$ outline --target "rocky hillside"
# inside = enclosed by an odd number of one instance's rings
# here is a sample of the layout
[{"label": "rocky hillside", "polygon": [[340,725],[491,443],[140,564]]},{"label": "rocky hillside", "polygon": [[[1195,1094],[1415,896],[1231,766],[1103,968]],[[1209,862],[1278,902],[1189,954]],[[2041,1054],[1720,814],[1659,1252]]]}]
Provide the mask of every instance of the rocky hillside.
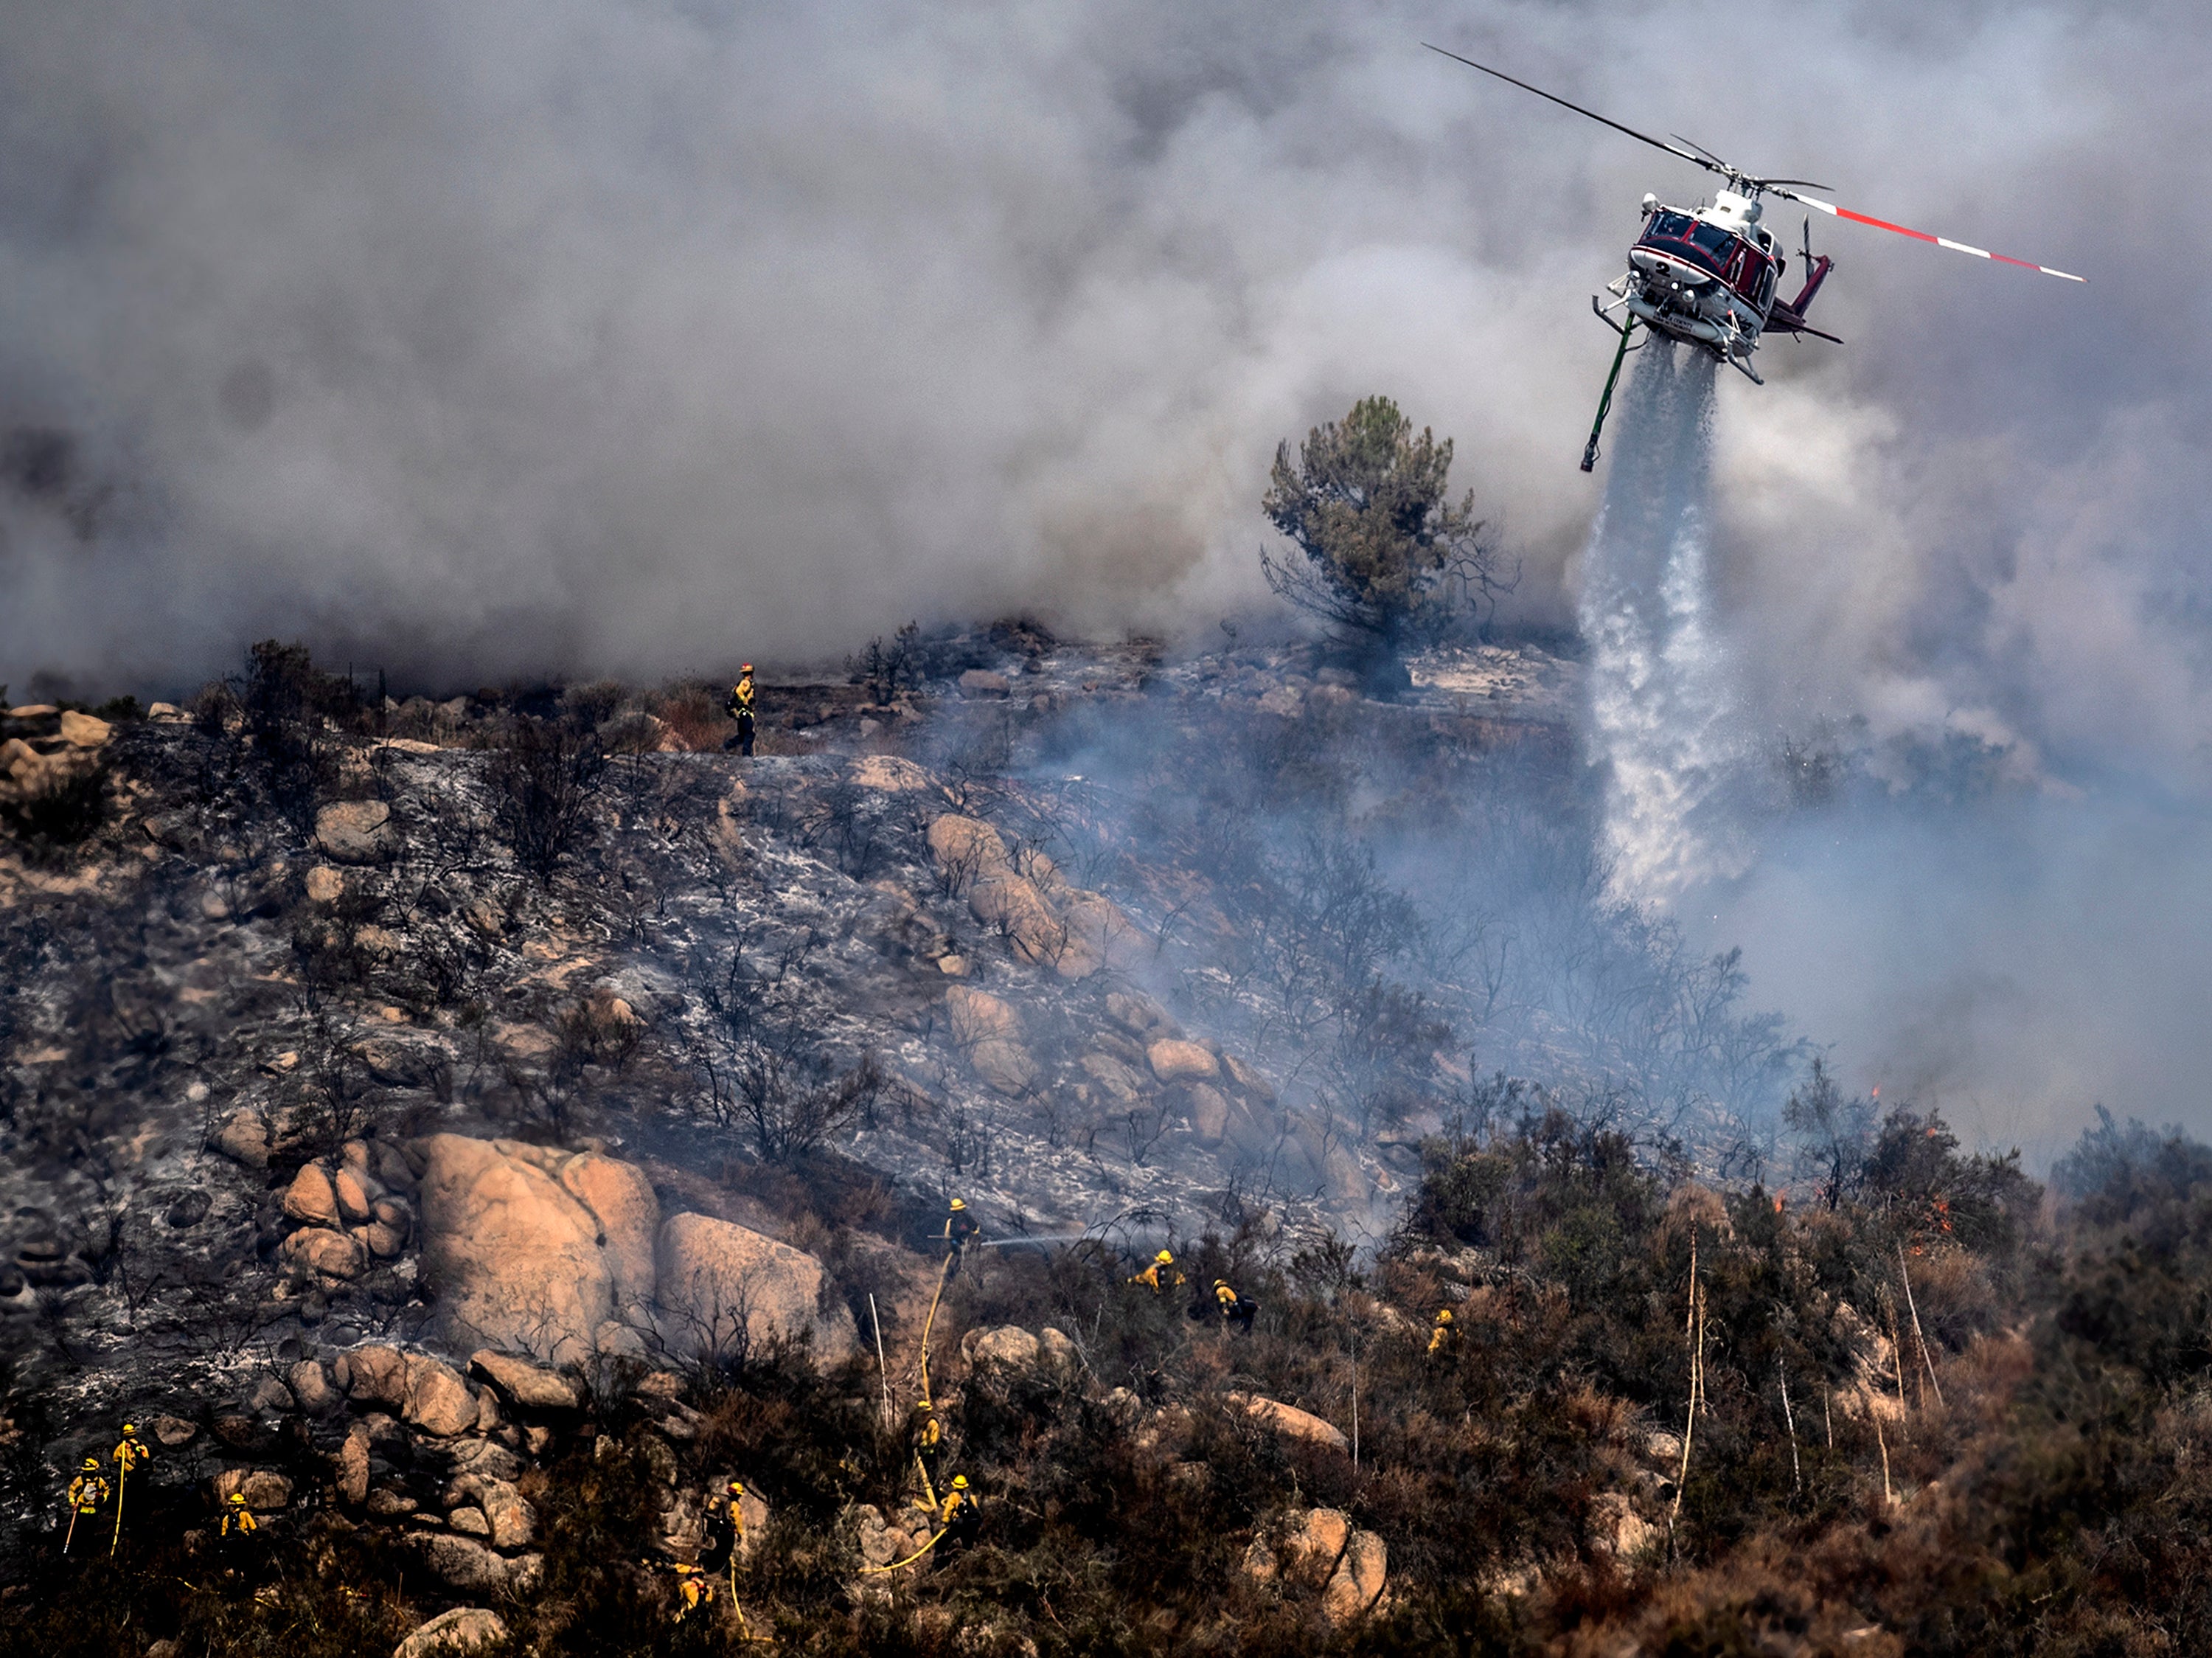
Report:
[{"label": "rocky hillside", "polygon": [[[2071,1161],[2058,1214],[2008,1158],[1966,1155],[1937,1117],[1850,1099],[1663,926],[1609,905],[1564,715],[1573,665],[1525,649],[1432,657],[1383,701],[1304,649],[1165,661],[1148,648],[1077,649],[1016,626],[873,651],[851,682],[765,685],[759,753],[728,755],[713,686],[599,686],[381,701],[277,644],[185,706],[11,709],[1,792],[0,1649],[53,1653],[695,1652],[760,1639],[819,1653],[1372,1652],[1863,1654],[2191,1650],[2212,1628],[2199,1538],[2203,1344],[2187,1338],[2211,1249],[2203,1148],[2108,1125]],[[74,1520],[60,1496],[88,1456],[111,1481],[125,1420],[151,1458]],[[943,1236],[956,1196],[982,1231],[953,1271]]]}]

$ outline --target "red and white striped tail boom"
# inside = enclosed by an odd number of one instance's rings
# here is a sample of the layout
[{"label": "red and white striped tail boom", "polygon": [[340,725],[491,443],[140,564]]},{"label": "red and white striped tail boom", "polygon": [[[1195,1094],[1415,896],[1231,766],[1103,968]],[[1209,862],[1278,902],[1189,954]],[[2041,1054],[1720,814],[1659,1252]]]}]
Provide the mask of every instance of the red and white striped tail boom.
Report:
[{"label": "red and white striped tail boom", "polygon": [[1837,218],[1880,229],[1973,256],[2036,271],[2079,284],[2087,281],[2081,277],[1882,220],[1775,185],[1768,185],[1767,189]]}]

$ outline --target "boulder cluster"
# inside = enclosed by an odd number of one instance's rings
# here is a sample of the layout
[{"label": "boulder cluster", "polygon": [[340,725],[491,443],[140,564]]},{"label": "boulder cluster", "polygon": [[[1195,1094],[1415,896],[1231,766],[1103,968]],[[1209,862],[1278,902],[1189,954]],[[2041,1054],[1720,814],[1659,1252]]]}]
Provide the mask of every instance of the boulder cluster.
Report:
[{"label": "boulder cluster", "polygon": [[1387,1593],[1388,1549],[1378,1533],[1353,1527],[1345,1512],[1333,1509],[1317,1508],[1291,1515],[1278,1531],[1255,1538],[1244,1557],[1244,1571],[1255,1582],[1297,1584],[1322,1589],[1322,1609],[1333,1624],[1341,1624],[1378,1609]]},{"label": "boulder cluster", "polygon": [[975,918],[1003,936],[1016,957],[1071,979],[1084,979],[1104,968],[1133,966],[1150,944],[1122,910],[1104,894],[1071,886],[1049,857],[1031,849],[1011,854],[1000,831],[981,820],[954,813],[937,816],[927,832],[929,848],[947,889],[963,895]]},{"label": "boulder cluster", "polygon": [[850,1311],[825,1298],[826,1272],[812,1256],[749,1228],[701,1213],[664,1215],[651,1182],[638,1167],[596,1149],[570,1150],[441,1132],[410,1141],[349,1140],[336,1160],[302,1164],[285,1192],[282,1214],[294,1227],[279,1247],[291,1295],[332,1294],[376,1261],[396,1261],[406,1277],[424,1271],[437,1285],[436,1331],[456,1351],[490,1345],[563,1364],[614,1356],[642,1358],[650,1352],[720,1356],[778,1339],[810,1341],[817,1358],[836,1362],[857,1349]]},{"label": "boulder cluster", "polygon": [[51,704],[17,704],[0,712],[0,806],[26,804],[93,771],[113,733],[110,722],[89,714]]}]

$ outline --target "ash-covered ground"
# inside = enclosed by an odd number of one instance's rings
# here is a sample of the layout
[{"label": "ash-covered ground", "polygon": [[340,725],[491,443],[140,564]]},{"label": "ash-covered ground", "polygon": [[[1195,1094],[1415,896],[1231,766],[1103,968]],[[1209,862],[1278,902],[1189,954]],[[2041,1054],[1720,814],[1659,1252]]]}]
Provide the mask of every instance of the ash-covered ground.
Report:
[{"label": "ash-covered ground", "polygon": [[[1732,964],[1694,960],[1667,930],[1609,905],[1572,738],[1577,665],[1533,647],[1466,649],[1415,661],[1410,689],[1380,700],[1303,645],[1165,660],[1152,646],[1081,647],[1009,626],[901,649],[855,682],[763,683],[758,753],[729,753],[718,686],[587,687],[380,701],[271,645],[239,680],[140,718],[17,708],[7,726],[19,793],[75,778],[88,805],[77,824],[21,822],[0,869],[5,1130],[0,1143],[0,1335],[14,1355],[13,1392],[61,1423],[374,1338],[434,1336],[441,1314],[405,1149],[440,1131],[610,1155],[647,1172],[663,1211],[715,1215],[842,1262],[846,1230],[915,1244],[962,1195],[993,1238],[1095,1236],[1133,1248],[1212,1228],[1379,1240],[1420,1173],[1419,1140],[1499,1108],[1506,1073],[1707,1161],[1756,1166],[1756,1120],[1793,1057],[1771,1021],[1740,1015]],[[301,1253],[290,1185],[307,1163],[362,1176],[365,1209],[345,1259]],[[840,1285],[864,1318],[865,1273]]]}]

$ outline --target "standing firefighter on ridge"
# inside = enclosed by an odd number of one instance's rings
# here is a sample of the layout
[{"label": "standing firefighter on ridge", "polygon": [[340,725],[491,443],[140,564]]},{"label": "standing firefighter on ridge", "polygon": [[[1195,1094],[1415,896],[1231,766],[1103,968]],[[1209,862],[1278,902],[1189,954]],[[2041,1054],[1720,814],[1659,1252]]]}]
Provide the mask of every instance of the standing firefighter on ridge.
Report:
[{"label": "standing firefighter on ridge", "polygon": [[754,750],[755,728],[753,666],[750,663],[741,664],[739,678],[732,689],[726,705],[726,712],[737,722],[738,729],[734,737],[724,745],[726,750],[734,747],[743,757],[752,757]]},{"label": "standing firefighter on ridge", "polygon": [[241,1543],[252,1538],[259,1529],[258,1522],[242,1492],[234,1491],[229,1495],[222,1509],[219,1537],[227,1539],[235,1536]]}]

